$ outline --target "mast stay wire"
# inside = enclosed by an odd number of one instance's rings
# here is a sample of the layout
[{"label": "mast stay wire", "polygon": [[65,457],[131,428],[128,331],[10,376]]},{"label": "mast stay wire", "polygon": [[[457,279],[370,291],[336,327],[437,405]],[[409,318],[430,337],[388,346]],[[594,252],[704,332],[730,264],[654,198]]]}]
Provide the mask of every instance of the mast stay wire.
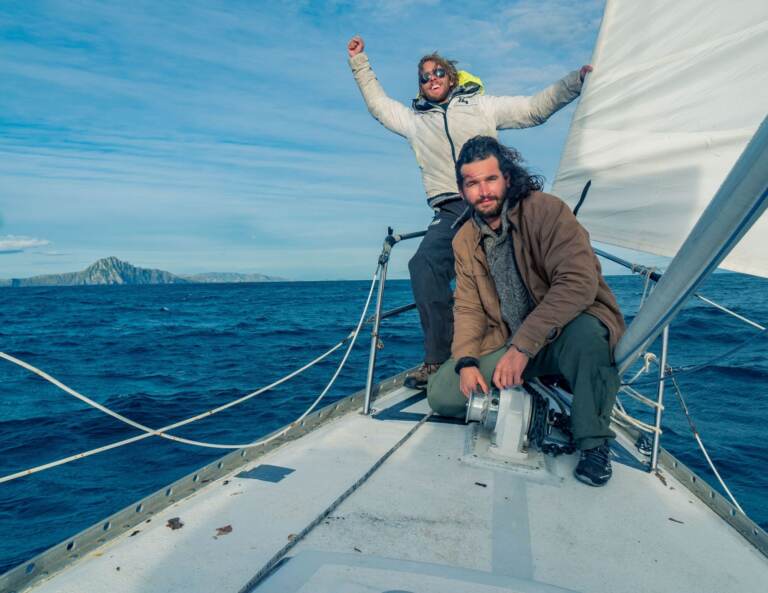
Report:
[{"label": "mast stay wire", "polygon": [[[358,336],[365,322],[365,316],[369,307],[381,266],[378,265],[374,274],[360,318],[354,330],[346,337],[323,354],[291,373],[260,389],[228,403],[197,415],[157,429],[150,428],[132,420],[83,395],[32,365],[0,351],[0,357],[26,369],[58,387],[67,393],[106,414],[143,432],[142,434],[12,474],[0,477],[0,484],[79,459],[122,446],[153,436],[157,436],[185,444],[207,448],[226,449],[246,449],[263,445],[282,436],[293,426],[310,414],[331,388],[346,363]],[[245,444],[222,444],[203,442],[167,434],[167,431],[186,425],[244,402],[285,382],[325,359],[342,346],[348,340],[350,343],[339,365],[328,383],[320,394],[298,419],[294,420],[281,431],[258,441]]]},{"label": "mast stay wire", "polygon": [[724,481],[710,457],[703,443],[697,428],[693,421],[684,398],[677,382],[674,374],[670,374],[671,380],[678,400],[685,415],[694,438],[696,441],[710,468],[723,489],[735,507],[744,515],[746,514]]},{"label": "mast stay wire", "polygon": [[[756,335],[751,337],[729,350],[703,362],[694,365],[682,367],[675,369],[668,365],[663,378],[648,378],[636,382],[642,387],[647,387],[655,384],[669,377],[674,378],[700,371],[732,356],[741,350],[759,340],[768,337],[768,329],[764,328]],[[623,383],[622,386],[626,386],[634,383],[630,382],[628,383]]]}]

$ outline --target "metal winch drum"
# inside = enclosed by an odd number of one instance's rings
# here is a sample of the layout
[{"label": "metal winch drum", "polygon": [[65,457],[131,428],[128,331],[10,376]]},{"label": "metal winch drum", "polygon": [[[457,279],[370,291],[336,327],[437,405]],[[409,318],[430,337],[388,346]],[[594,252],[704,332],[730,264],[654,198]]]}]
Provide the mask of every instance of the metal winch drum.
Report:
[{"label": "metal winch drum", "polygon": [[517,458],[526,457],[529,443],[528,432],[530,427],[533,407],[531,395],[522,388],[510,388],[500,391],[494,388],[487,394],[480,392],[473,392],[468,399],[465,422],[479,422],[482,430],[488,431],[490,437],[491,445],[494,449],[494,454]]},{"label": "metal winch drum", "polygon": [[562,440],[550,437],[553,426],[562,429],[565,425],[567,433],[567,415],[550,410],[548,399],[520,387],[515,387],[502,390],[493,389],[487,394],[480,392],[473,392],[468,399],[465,419],[465,423],[478,423],[479,430],[488,434],[490,445],[489,452],[496,456],[521,460],[527,458],[529,448],[534,447],[546,453],[555,454],[570,452],[572,445],[564,445]]}]

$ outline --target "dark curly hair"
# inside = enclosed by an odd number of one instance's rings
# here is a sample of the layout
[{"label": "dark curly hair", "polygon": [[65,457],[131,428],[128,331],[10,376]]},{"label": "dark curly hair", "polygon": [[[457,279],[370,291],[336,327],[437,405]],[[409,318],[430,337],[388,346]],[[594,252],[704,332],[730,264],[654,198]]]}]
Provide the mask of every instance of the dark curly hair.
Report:
[{"label": "dark curly hair", "polygon": [[464,165],[492,157],[497,159],[501,171],[510,183],[506,198],[511,205],[528,196],[534,191],[542,191],[545,179],[539,175],[532,175],[520,164],[523,160],[520,154],[514,149],[503,145],[494,138],[487,136],[475,136],[466,142],[461,149],[455,168],[457,183],[460,190],[463,186],[463,177],[461,169]]}]

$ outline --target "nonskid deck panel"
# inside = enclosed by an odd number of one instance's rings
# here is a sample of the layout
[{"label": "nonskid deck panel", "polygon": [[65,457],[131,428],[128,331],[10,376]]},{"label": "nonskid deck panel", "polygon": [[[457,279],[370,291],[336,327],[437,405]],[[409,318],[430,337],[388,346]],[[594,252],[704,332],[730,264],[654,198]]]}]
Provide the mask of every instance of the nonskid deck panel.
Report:
[{"label": "nonskid deck panel", "polygon": [[[693,496],[673,475],[666,474],[667,483],[638,469],[616,463],[616,478],[604,489],[592,489],[575,482],[570,474],[574,458],[549,459],[545,480],[458,461],[466,452],[468,426],[431,419],[348,499],[288,553],[297,559],[316,552],[336,557],[335,568],[322,570],[311,578],[343,573],[356,583],[355,570],[337,559],[346,554],[423,566],[436,565],[512,579],[542,587],[549,585],[568,590],[659,591],[696,582],[697,590],[747,590],[768,575],[767,560]],[[261,453],[257,460],[231,454],[207,468],[222,473],[186,498],[154,512],[151,523],[136,526],[77,559],[67,559],[60,574],[34,588],[42,592],[89,591],[240,591],[269,559],[356,480],[423,417],[427,403],[399,385],[402,375],[383,385],[377,420],[358,415],[359,393],[304,427],[304,438]],[[624,567],[632,558],[635,582],[645,573],[660,572],[648,550],[661,553],[658,540],[677,542],[666,554],[667,560],[681,565],[661,580],[622,590],[623,579],[607,580],[613,589],[598,588],[578,569],[598,570],[593,561],[551,564],[548,558],[563,556],[570,561],[580,555],[564,544],[578,548],[578,522],[585,516],[606,524],[598,526]],[[695,533],[692,549],[703,549],[698,541],[714,537],[721,556],[698,567],[695,553],[690,559],[684,542],[695,524],[704,521],[710,534]],[[613,510],[634,503],[633,518],[592,516],[601,501]],[[726,558],[729,564],[723,573],[734,580],[724,583],[707,574]],[[164,525],[175,515],[185,522],[184,528],[174,531]],[[452,505],[463,494],[471,495],[473,503],[468,509]],[[166,497],[166,489],[153,496],[162,498],[181,497],[183,490],[175,489]],[[694,566],[700,575],[691,582],[685,564]],[[317,581],[308,580],[303,590],[321,591]],[[272,465],[248,477],[241,472]],[[2,591],[21,591],[24,587],[10,588],[3,583]],[[420,584],[413,569],[408,575]],[[428,579],[420,590],[428,590]]]}]

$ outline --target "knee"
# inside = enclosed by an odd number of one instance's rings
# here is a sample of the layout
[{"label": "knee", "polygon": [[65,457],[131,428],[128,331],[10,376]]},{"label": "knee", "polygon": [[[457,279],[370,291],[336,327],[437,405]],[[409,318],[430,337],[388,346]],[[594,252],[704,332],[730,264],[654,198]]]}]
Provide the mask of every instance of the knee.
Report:
[{"label": "knee", "polygon": [[455,362],[451,359],[444,363],[440,369],[429,378],[427,389],[427,400],[432,411],[441,416],[463,418],[466,410],[466,399],[459,390],[458,376],[453,369]]},{"label": "knee", "polygon": [[603,325],[596,328],[590,324],[586,326],[585,331],[580,331],[572,326],[568,327],[558,339],[558,359],[572,361],[580,366],[605,366],[611,364],[611,348],[608,340],[607,331],[603,332]]},{"label": "knee", "polygon": [[457,418],[464,418],[466,414],[466,402],[448,402],[438,397],[430,396],[429,390],[427,396],[427,397],[430,408],[435,414],[446,417]]}]

